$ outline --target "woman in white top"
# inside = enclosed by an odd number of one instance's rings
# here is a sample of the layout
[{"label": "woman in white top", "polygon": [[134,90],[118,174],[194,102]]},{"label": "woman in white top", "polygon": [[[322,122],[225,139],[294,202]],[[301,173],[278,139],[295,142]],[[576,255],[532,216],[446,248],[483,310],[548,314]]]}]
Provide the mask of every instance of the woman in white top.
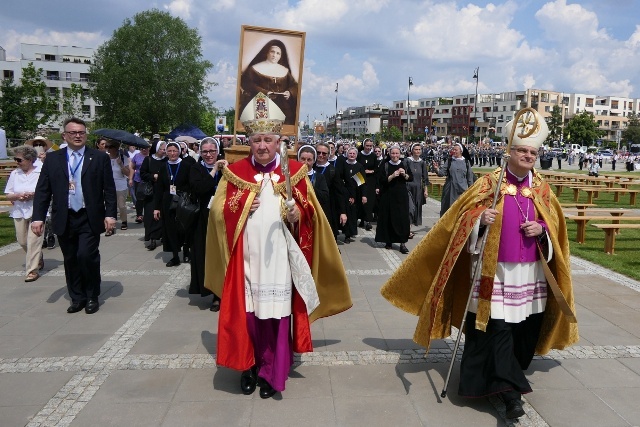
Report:
[{"label": "woman in white top", "polygon": [[21,146],[14,149],[14,159],[17,163],[17,168],[11,172],[5,190],[8,200],[14,204],[10,215],[14,220],[17,241],[26,253],[25,267],[26,275],[25,282],[33,282],[40,277],[38,271],[44,267],[44,262],[42,256],[42,246],[44,235],[36,236],[30,229],[33,207],[33,198],[37,182],[40,175],[40,166],[33,165],[39,155],[34,148],[29,146]]},{"label": "woman in white top", "polygon": [[[130,160],[128,156],[125,156],[120,153],[120,143],[113,141],[108,141],[106,145],[106,150],[109,155],[113,172],[113,176],[115,184],[117,197],[117,203],[121,224],[121,230],[128,230],[127,219],[126,201],[128,192],[128,186],[129,166]],[[109,236],[115,232],[115,231],[108,230],[104,236]]]}]

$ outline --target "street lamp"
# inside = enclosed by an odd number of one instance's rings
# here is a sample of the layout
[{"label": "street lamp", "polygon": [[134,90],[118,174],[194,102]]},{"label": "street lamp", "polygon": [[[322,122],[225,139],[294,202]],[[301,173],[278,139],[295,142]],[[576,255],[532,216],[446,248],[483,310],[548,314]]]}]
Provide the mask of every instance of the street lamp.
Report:
[{"label": "street lamp", "polygon": [[413,84],[412,77],[409,77],[408,81],[408,85],[407,106],[407,129],[406,136],[407,134],[407,139],[409,138],[410,126],[410,99],[409,95],[410,93],[410,89]]},{"label": "street lamp", "polygon": [[338,89],[339,85],[340,84],[336,83],[335,93],[336,98],[335,107],[335,118],[334,123],[335,127],[334,132],[334,143],[337,139],[337,129],[338,109]]},{"label": "street lamp", "polygon": [[477,126],[477,107],[478,89],[479,71],[479,67],[478,67],[474,70],[474,74],[473,77],[476,81],[476,86],[474,102],[474,140],[475,138],[475,126]]}]

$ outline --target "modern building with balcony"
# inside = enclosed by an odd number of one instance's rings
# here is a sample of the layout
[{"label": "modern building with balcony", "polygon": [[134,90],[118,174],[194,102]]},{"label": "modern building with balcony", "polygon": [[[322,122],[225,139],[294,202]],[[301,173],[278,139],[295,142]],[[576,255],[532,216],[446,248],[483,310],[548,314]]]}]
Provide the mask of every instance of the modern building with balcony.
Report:
[{"label": "modern building with balcony", "polygon": [[384,120],[386,120],[390,113],[389,107],[379,104],[373,104],[366,106],[350,107],[338,112],[338,116],[332,116],[328,118],[327,134],[334,134],[349,138],[364,138],[365,135],[372,135],[381,132]]},{"label": "modern building with balcony", "polygon": [[[71,83],[80,84],[83,88],[85,98],[82,108],[82,118],[90,122],[95,118],[97,106],[94,100],[89,97],[88,81],[90,77],[89,70],[93,60],[94,49],[72,46],[58,46],[20,43],[20,60],[7,60],[5,50],[0,47],[0,75],[4,79],[9,79],[19,84],[23,69],[33,62],[36,69],[43,68],[43,77],[50,94],[58,97],[61,111],[62,105],[63,93],[71,89]],[[54,127],[60,127],[62,122],[54,124]]]}]

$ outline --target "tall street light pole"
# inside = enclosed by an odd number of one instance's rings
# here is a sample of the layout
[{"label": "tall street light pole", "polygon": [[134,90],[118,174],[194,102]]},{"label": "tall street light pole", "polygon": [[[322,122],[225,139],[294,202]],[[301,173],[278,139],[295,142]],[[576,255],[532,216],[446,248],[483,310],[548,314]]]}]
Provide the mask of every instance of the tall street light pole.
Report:
[{"label": "tall street light pole", "polygon": [[479,67],[478,67],[474,70],[474,74],[473,77],[476,81],[476,88],[474,102],[474,130],[473,135],[474,133],[474,140],[475,138],[475,132],[477,124],[477,107],[478,89],[479,71]]},{"label": "tall street light pole", "polygon": [[338,89],[339,85],[340,84],[336,83],[335,93],[336,98],[335,107],[335,119],[334,126],[335,124],[334,137],[334,143],[336,142],[337,138],[337,129],[338,109]]},{"label": "tall street light pole", "polygon": [[410,127],[410,89],[413,84],[412,77],[409,77],[408,81],[408,85],[407,106],[407,130],[406,135],[407,133],[407,139],[409,139]]}]

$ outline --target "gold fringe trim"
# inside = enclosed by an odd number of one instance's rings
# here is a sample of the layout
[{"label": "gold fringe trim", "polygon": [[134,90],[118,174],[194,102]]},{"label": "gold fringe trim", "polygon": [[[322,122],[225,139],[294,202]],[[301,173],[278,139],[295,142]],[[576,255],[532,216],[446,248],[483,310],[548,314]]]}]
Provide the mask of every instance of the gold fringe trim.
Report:
[{"label": "gold fringe trim", "polygon": [[261,189],[261,185],[258,183],[254,184],[246,181],[242,179],[229,170],[229,168],[223,168],[223,175],[228,181],[239,189],[244,190],[248,190],[254,193],[259,193]]},{"label": "gold fringe trim", "polygon": [[477,309],[476,316],[475,328],[483,332],[486,332],[486,330],[490,314],[491,301],[484,300],[479,298],[478,305]]}]

